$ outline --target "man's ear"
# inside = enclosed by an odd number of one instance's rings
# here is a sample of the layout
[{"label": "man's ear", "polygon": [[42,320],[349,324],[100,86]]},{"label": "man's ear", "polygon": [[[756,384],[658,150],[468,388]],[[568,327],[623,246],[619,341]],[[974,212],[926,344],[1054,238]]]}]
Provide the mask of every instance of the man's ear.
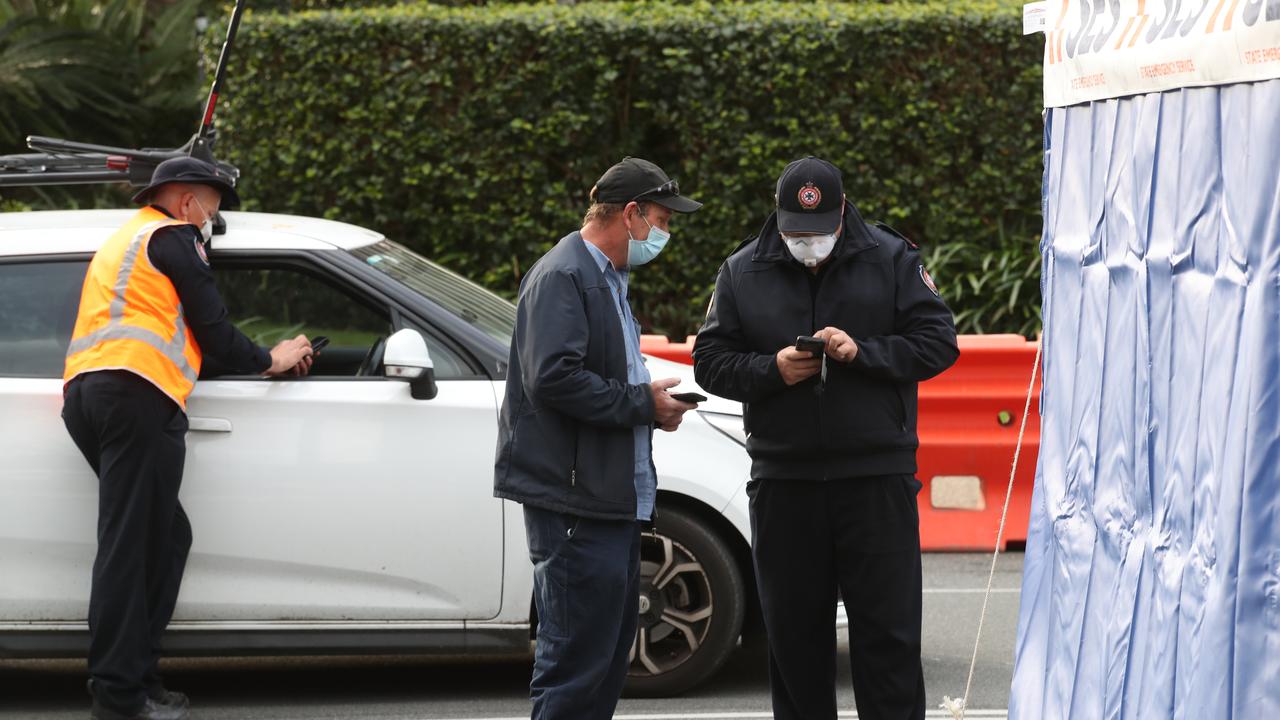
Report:
[{"label": "man's ear", "polygon": [[191,215],[188,210],[190,206],[190,199],[194,197],[193,193],[186,191],[178,195],[175,203],[176,207],[171,209],[179,218],[185,221],[189,221]]}]

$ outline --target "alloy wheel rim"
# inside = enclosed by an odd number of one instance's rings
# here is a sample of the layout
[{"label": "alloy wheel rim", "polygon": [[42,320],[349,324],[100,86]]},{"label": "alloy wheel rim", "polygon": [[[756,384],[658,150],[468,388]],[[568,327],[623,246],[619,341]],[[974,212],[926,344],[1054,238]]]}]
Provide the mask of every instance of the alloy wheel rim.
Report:
[{"label": "alloy wheel rim", "polygon": [[702,564],[685,546],[659,533],[643,533],[641,550],[641,611],[636,635],[630,654],[631,665],[629,674],[633,676],[656,676],[670,672],[689,660],[707,639],[715,605],[709,578]]}]

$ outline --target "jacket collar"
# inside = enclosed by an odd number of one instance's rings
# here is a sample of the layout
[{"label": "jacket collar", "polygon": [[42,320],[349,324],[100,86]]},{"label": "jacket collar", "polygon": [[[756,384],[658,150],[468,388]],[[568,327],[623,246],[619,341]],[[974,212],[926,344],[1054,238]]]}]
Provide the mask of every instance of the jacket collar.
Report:
[{"label": "jacket collar", "polygon": [[[833,263],[878,246],[878,242],[873,238],[859,212],[851,202],[846,201],[843,217],[843,230],[828,262]],[[751,259],[756,262],[795,262],[782,239],[777,226],[777,215],[776,211],[767,218],[757,235],[758,243]]]},{"label": "jacket collar", "polygon": [[586,272],[592,277],[598,276],[601,281],[605,281],[605,273],[598,260],[588,248],[586,242],[579,231],[574,231],[562,238],[557,245],[569,253],[575,263],[581,270]]}]

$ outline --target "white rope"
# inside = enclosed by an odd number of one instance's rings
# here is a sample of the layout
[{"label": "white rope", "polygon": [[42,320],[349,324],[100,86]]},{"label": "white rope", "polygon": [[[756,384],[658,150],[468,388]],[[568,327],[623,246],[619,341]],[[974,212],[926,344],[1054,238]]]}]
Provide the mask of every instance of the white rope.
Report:
[{"label": "white rope", "polygon": [[948,711],[955,720],[964,720],[965,712],[973,680],[988,605],[1006,524],[1007,515],[1026,428],[1043,346],[1043,336],[1037,343],[1037,351],[1027,392],[1023,415],[1018,437],[995,545],[989,577],[981,611],[973,655],[966,683],[964,695],[957,699],[945,695],[940,707]]}]

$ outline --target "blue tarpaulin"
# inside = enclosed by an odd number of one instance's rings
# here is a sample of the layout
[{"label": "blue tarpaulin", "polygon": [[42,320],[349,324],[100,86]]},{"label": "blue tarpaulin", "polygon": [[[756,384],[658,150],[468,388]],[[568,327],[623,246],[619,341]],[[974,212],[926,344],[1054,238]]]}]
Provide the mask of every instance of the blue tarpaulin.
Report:
[{"label": "blue tarpaulin", "polygon": [[1045,217],[1042,244],[1045,318],[1041,445],[1026,554],[1010,713],[1017,720],[1084,718],[1280,719],[1280,79],[1261,82],[1179,89],[1052,109],[1046,115]]}]

